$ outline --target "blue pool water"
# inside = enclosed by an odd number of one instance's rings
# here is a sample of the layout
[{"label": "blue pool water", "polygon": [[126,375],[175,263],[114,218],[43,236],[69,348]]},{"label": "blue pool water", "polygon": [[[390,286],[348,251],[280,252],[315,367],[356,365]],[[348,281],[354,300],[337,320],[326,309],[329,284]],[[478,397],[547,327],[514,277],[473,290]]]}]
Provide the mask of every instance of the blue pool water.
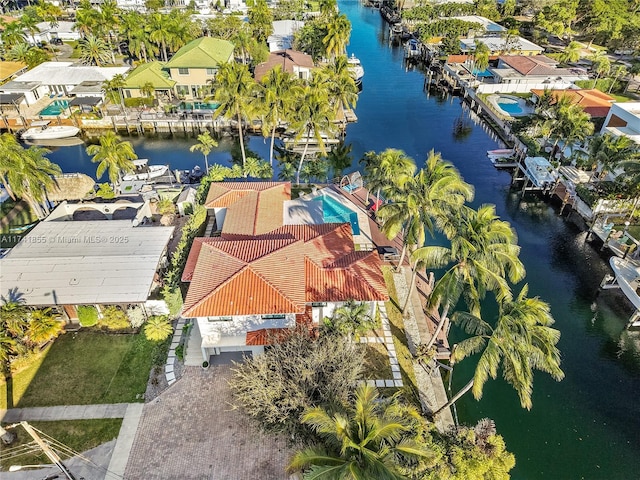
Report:
[{"label": "blue pool water", "polygon": [[359,235],[360,233],[359,225],[357,215],[354,211],[341,204],[341,203],[328,196],[323,195],[320,199],[323,203],[323,219],[325,223],[343,223],[350,222],[352,229],[354,235]]},{"label": "blue pool water", "polygon": [[523,111],[518,102],[514,102],[510,100],[498,100],[497,103],[501,109],[510,114],[522,114]]},{"label": "blue pool water", "polygon": [[38,113],[42,116],[55,116],[59,115],[64,112],[64,110],[68,108],[68,100],[54,100],[54,101]]},{"label": "blue pool water", "polygon": [[214,102],[181,102],[178,109],[185,110],[216,110],[219,106],[219,104]]},{"label": "blue pool water", "polygon": [[487,69],[481,71],[473,69],[472,75],[482,78],[488,77],[492,77],[494,75]]}]

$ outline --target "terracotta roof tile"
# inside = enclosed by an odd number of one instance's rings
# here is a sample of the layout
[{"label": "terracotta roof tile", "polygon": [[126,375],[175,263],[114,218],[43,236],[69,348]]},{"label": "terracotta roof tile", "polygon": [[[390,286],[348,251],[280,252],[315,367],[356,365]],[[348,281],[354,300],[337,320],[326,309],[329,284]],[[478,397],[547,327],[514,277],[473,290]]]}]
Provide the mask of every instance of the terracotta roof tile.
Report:
[{"label": "terracotta roof tile", "polygon": [[265,75],[271,70],[277,66],[281,66],[283,71],[294,75],[294,66],[312,69],[314,66],[313,58],[309,55],[295,50],[287,49],[288,50],[283,50],[271,52],[268,57],[266,62],[257,65],[255,68],[254,74],[256,81],[260,82]]},{"label": "terracotta roof tile", "polygon": [[281,340],[291,334],[291,329],[285,328],[272,328],[270,329],[259,329],[261,330],[247,332],[246,337],[246,346],[261,346],[268,345]]},{"label": "terracotta roof tile", "polygon": [[[555,99],[565,96],[571,97],[572,103],[580,105],[584,111],[592,117],[606,117],[615,99],[609,95],[596,89],[559,89],[555,90],[550,90]],[[544,90],[540,89],[532,89],[531,92],[536,96],[540,97],[544,94]]]}]

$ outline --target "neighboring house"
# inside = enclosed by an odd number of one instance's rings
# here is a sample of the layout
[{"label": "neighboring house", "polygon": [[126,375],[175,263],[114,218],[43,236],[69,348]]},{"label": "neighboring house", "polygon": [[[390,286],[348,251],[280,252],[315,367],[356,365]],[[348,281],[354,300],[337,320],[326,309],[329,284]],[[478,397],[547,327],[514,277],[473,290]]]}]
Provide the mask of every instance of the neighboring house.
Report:
[{"label": "neighboring house", "polygon": [[[173,234],[174,227],[143,226],[152,215],[148,204],[130,202],[93,204],[89,203],[68,204],[64,201],[52,214],[33,228],[0,262],[0,294],[5,298],[21,298],[26,305],[35,307],[56,306],[61,307],[69,318],[77,318],[77,305],[145,305],[151,292],[158,286],[157,270],[165,261],[167,245]],[[85,217],[91,220],[78,220]]]},{"label": "neighboring house", "polygon": [[42,97],[50,94],[72,96],[72,91],[82,84],[87,85],[86,81],[100,84],[100,93],[95,88],[90,96],[103,95],[101,87],[104,81],[110,80],[117,74],[123,75],[129,70],[129,66],[121,67],[103,67],[79,65],[72,62],[59,62],[45,62],[37,66],[4,85],[0,86],[0,93],[20,93],[24,95],[26,104],[30,105]]},{"label": "neighboring house", "polygon": [[535,56],[543,53],[543,48],[519,36],[513,36],[509,37],[492,35],[493,36],[486,36],[460,39],[460,47],[463,54],[475,52],[476,42],[485,44],[488,48],[491,55],[506,54],[510,54],[526,56]]},{"label": "neighboring house", "polygon": [[22,62],[6,61],[0,61],[0,85],[3,84],[17,76],[21,75],[23,73],[28,69],[27,65]]},{"label": "neighboring house", "polygon": [[636,144],[640,145],[640,102],[627,102],[623,103],[614,103],[611,107],[602,127],[601,134],[609,133],[615,136],[625,136],[633,140]]},{"label": "neighboring house", "polygon": [[580,68],[557,68],[558,61],[542,55],[531,56],[511,55],[501,55],[498,61],[497,67],[491,67],[487,70],[492,74],[494,83],[483,83],[477,86],[477,93],[510,92],[528,93],[533,89],[566,89],[571,87],[575,81],[588,79],[587,72]]},{"label": "neighboring house", "polygon": [[255,67],[254,74],[256,81],[260,82],[265,75],[271,70],[277,66],[281,66],[283,71],[288,72],[298,78],[308,80],[311,78],[314,63],[312,57],[302,52],[288,49],[286,50],[271,52],[266,62],[260,64]]},{"label": "neighboring house", "polygon": [[474,35],[485,36],[499,35],[508,30],[506,28],[485,17],[474,15],[469,15],[467,16],[461,16],[447,17],[450,19],[473,23],[477,23],[481,25],[481,29],[476,31],[471,31],[467,36],[472,39]]},{"label": "neighboring house", "polygon": [[267,44],[268,42],[270,52],[292,49],[293,47],[294,34],[304,26],[304,21],[288,20],[279,20],[272,23],[273,28],[273,32],[267,39]]},{"label": "neighboring house", "polygon": [[203,37],[192,41],[178,50],[165,66],[169,71],[170,78],[176,82],[175,91],[180,98],[189,99],[202,99],[210,89],[210,81],[214,79],[219,65],[233,60],[234,45],[228,41],[209,37]]},{"label": "neighboring house", "polygon": [[75,22],[65,21],[58,21],[57,23],[43,22],[36,24],[36,28],[40,31],[32,36],[31,34],[27,34],[27,41],[33,43],[34,38],[36,42],[45,42],[50,43],[53,38],[58,38],[64,41],[73,41],[81,38],[80,32],[75,29]]},{"label": "neighboring house", "polygon": [[146,95],[141,91],[145,84],[150,83],[153,87],[157,95],[163,95],[170,99],[172,98],[176,81],[171,79],[165,68],[165,64],[156,60],[151,62],[142,64],[137,67],[127,75],[123,89],[125,98],[132,98],[143,97]]},{"label": "neighboring house", "polygon": [[225,182],[212,184],[206,207],[214,211],[220,236],[195,239],[181,280],[190,283],[183,309],[183,316],[196,319],[203,359],[208,360],[210,355],[231,351],[262,352],[270,337],[298,325],[309,327],[318,325],[324,317],[331,316],[334,310],[348,300],[367,302],[373,315],[376,302],[389,300],[376,251],[355,251],[350,223],[283,225],[283,206],[290,197],[290,184],[273,182]]},{"label": "neighboring house", "polygon": [[[561,97],[569,97],[572,103],[578,105],[593,118],[602,118],[606,117],[615,99],[609,95],[596,89],[552,89],[551,93],[556,101]],[[536,104],[538,100],[544,94],[546,90],[540,89],[532,89],[533,99]]]}]

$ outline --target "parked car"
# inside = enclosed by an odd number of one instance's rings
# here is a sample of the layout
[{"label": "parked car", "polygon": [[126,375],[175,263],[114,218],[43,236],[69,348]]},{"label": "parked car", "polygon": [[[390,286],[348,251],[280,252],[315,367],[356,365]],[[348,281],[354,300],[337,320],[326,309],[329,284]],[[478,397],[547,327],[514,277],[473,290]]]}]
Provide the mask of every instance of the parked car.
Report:
[{"label": "parked car", "polygon": [[50,43],[53,45],[62,45],[63,43],[62,39],[55,37],[50,40]]}]

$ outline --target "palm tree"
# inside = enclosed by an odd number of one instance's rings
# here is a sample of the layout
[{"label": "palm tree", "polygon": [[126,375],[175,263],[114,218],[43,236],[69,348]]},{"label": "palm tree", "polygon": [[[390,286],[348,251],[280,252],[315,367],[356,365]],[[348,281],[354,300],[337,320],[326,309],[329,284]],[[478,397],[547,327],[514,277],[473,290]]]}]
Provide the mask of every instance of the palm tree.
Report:
[{"label": "palm tree", "polygon": [[408,247],[414,245],[423,246],[426,239],[426,232],[433,234],[436,227],[440,229],[446,228],[446,217],[463,206],[464,202],[473,198],[473,188],[464,182],[453,165],[442,160],[441,155],[431,150],[428,155],[424,168],[392,194],[394,201],[379,208],[378,215],[383,221],[381,231],[390,239],[395,238],[402,230],[403,234],[403,248],[398,267],[399,272]]},{"label": "palm tree", "polygon": [[637,145],[628,137],[623,135],[616,137],[608,133],[594,137],[589,144],[589,154],[594,163],[601,168],[600,178],[604,178],[607,172],[616,169],[624,160],[637,156],[638,150]]},{"label": "palm tree", "polygon": [[[0,134],[0,181],[5,187],[8,193],[13,200],[16,200],[16,196],[14,195],[11,183],[8,180],[8,175],[13,171],[19,168],[22,161],[23,148],[18,142],[15,136],[9,133]],[[20,182],[19,177],[15,181]]]},{"label": "palm tree", "polygon": [[93,35],[89,35],[84,38],[80,39],[78,43],[79,44],[80,56],[82,63],[90,65],[103,66],[104,64],[108,64],[111,59],[111,51],[108,45],[100,38]]},{"label": "palm tree", "polygon": [[161,316],[153,316],[147,321],[144,327],[144,334],[147,339],[151,341],[159,342],[163,341],[169,337],[173,331],[172,326],[166,318]]},{"label": "palm tree", "polygon": [[629,73],[624,65],[617,65],[614,69],[614,77],[612,82],[609,88],[607,93],[611,93],[614,88],[615,85],[619,78],[623,77]]},{"label": "palm tree", "polygon": [[473,336],[457,344],[453,355],[454,361],[460,361],[468,356],[481,352],[473,377],[452,399],[435,412],[434,416],[450,406],[466,392],[470,390],[478,401],[482,396],[484,385],[489,378],[496,379],[500,368],[503,378],[517,391],[522,407],[528,410],[532,407],[531,397],[533,389],[534,369],[548,373],[557,381],[563,380],[564,374],[560,367],[560,352],[556,346],[560,338],[560,332],[552,327],[554,321],[548,304],[538,298],[527,298],[528,288],[526,284],[515,299],[506,299],[500,303],[496,324],[492,326],[477,316],[470,313],[460,312],[456,314],[455,322],[460,324],[465,331]]},{"label": "palm tree", "polygon": [[17,338],[22,338],[27,327],[28,309],[23,300],[10,300],[2,297],[2,304],[0,307],[0,331],[6,332],[9,336]]},{"label": "palm tree", "polygon": [[579,61],[581,57],[582,45],[576,41],[572,41],[565,47],[563,51],[560,55],[560,62],[565,64],[568,63],[573,63]]},{"label": "palm tree", "polygon": [[5,49],[6,50],[10,50],[14,46],[20,43],[26,43],[26,37],[23,30],[20,22],[15,22],[7,23],[3,20],[0,20],[0,38]]},{"label": "palm tree", "polygon": [[600,50],[595,53],[589,58],[592,63],[592,69],[597,73],[596,77],[594,81],[594,89],[596,85],[598,80],[602,75],[606,75],[610,71],[611,65],[609,58],[606,56],[606,52],[604,50]]},{"label": "palm tree", "polygon": [[363,383],[357,388],[352,405],[335,413],[331,413],[319,407],[308,410],[302,415],[302,422],[312,428],[323,440],[323,446],[309,447],[295,454],[288,468],[291,471],[307,469],[304,479],[361,479],[398,480],[407,478],[413,469],[406,467],[410,464],[421,465],[433,459],[434,455],[418,439],[414,431],[419,419],[419,414],[414,407],[405,406],[400,403],[397,395],[385,400],[380,398],[375,388]]},{"label": "palm tree", "polygon": [[351,24],[346,15],[344,14],[339,14],[332,18],[327,25],[327,35],[322,39],[326,54],[330,58],[334,58],[339,55],[343,55],[346,51],[346,46],[349,40],[351,32]]},{"label": "palm tree", "polygon": [[249,177],[256,178],[273,178],[273,168],[265,161],[261,159],[253,157],[247,157],[246,163],[241,171],[241,175],[246,179]]},{"label": "palm tree", "polygon": [[152,12],[148,17],[149,39],[157,45],[162,54],[162,60],[166,62],[168,59],[168,49],[167,45],[171,40],[171,35],[169,31],[170,16],[156,12]]},{"label": "palm tree", "polygon": [[366,178],[369,190],[376,190],[376,203],[380,202],[380,194],[383,193],[389,197],[393,191],[402,188],[403,185],[413,177],[416,167],[414,160],[406,155],[402,150],[392,149],[387,149],[379,154],[372,152],[367,152],[361,161],[365,166]]},{"label": "palm tree", "polygon": [[458,210],[458,214],[449,218],[448,237],[451,243],[449,248],[441,246],[428,246],[417,249],[412,256],[414,261],[421,261],[431,268],[449,267],[435,284],[429,299],[429,306],[435,308],[444,305],[437,328],[429,342],[428,347],[433,345],[448,319],[448,311],[455,306],[462,295],[471,313],[479,313],[479,301],[490,291],[494,292],[498,301],[511,300],[511,291],[505,277],[515,284],[525,277],[525,269],[518,257],[520,248],[517,244],[517,237],[508,222],[502,221],[496,216],[494,205],[482,205],[477,211],[464,205]]},{"label": "palm tree", "polygon": [[208,160],[208,156],[213,149],[218,146],[218,142],[212,138],[208,131],[204,133],[197,136],[198,143],[190,147],[190,152],[198,151],[202,153],[204,157],[205,162],[206,172],[208,173],[209,169]]},{"label": "palm tree", "polygon": [[362,334],[377,327],[375,319],[371,314],[370,306],[366,303],[349,300],[340,307],[335,310],[331,318],[324,318],[324,326],[330,330],[339,332],[340,334],[345,335],[351,340],[353,337],[357,341]]},{"label": "palm tree", "polygon": [[301,96],[298,101],[298,109],[292,123],[293,129],[297,132],[296,139],[298,142],[304,135],[305,139],[305,145],[299,163],[297,171],[296,182],[300,184],[300,174],[308,149],[309,144],[312,138],[316,140],[318,146],[321,152],[325,154],[325,147],[323,135],[331,135],[335,133],[336,127],[334,122],[335,116],[335,112],[328,103],[328,90],[318,85],[307,85],[303,90]]},{"label": "palm tree", "polygon": [[46,199],[45,193],[46,189],[52,187],[56,182],[52,176],[61,174],[62,172],[59,166],[46,158],[46,155],[51,152],[44,148],[33,146],[27,149],[22,149],[11,160],[15,164],[6,174],[6,180],[11,186],[13,193],[16,197],[25,199],[29,204],[33,212],[40,218],[44,218],[45,213],[41,205]]},{"label": "palm tree", "polygon": [[116,63],[114,54],[113,39],[113,30],[117,28],[120,21],[119,9],[115,0],[103,0],[100,5],[99,12],[97,19],[97,30],[104,39],[109,49],[109,53],[112,64]]},{"label": "palm tree", "polygon": [[561,138],[564,142],[564,146],[571,146],[577,142],[582,142],[594,132],[594,125],[591,121],[591,116],[584,111],[578,104],[573,104],[557,112],[559,113],[557,121],[558,125],[556,143],[555,141],[552,157],[555,156],[557,143]]},{"label": "palm tree", "polygon": [[41,309],[32,311],[30,315],[26,335],[30,342],[35,345],[40,345],[47,342],[56,337],[63,331],[63,323],[57,319],[50,308]]},{"label": "palm tree", "polygon": [[332,101],[338,115],[341,109],[354,109],[357,102],[358,96],[358,88],[350,71],[348,61],[346,55],[340,55],[335,57],[331,63],[317,71],[314,75],[320,75],[320,81],[325,83],[329,91],[329,96]]},{"label": "palm tree", "polygon": [[75,29],[79,31],[82,38],[86,38],[90,34],[97,28],[99,21],[99,14],[98,10],[94,9],[89,0],[82,0],[76,10],[75,19]]},{"label": "palm tree", "polygon": [[123,115],[125,112],[124,99],[123,95],[122,90],[125,84],[125,80],[123,74],[115,74],[112,79],[103,81],[103,86],[107,98],[113,103],[117,103],[120,105]]},{"label": "palm tree", "polygon": [[155,90],[154,86],[152,82],[145,82],[141,87],[140,89],[142,94],[149,98],[153,98],[154,94],[155,94]]},{"label": "palm tree", "polygon": [[324,18],[329,19],[337,13],[337,0],[319,0],[319,9],[321,17]]},{"label": "palm tree", "polygon": [[262,99],[265,112],[263,119],[263,126],[265,136],[269,128],[271,137],[270,148],[269,164],[273,166],[273,156],[276,130],[281,121],[285,120],[293,114],[294,110],[293,108],[294,104],[292,100],[300,95],[302,89],[295,78],[287,72],[285,72],[279,65],[269,71],[262,81],[264,87]]},{"label": "palm tree", "polygon": [[489,60],[490,52],[489,47],[485,43],[475,40],[474,60],[474,64],[475,76],[477,78],[478,73],[483,72],[487,68],[489,64]]},{"label": "palm tree", "polygon": [[221,64],[215,78],[213,79],[212,83],[215,89],[214,98],[220,105],[219,111],[224,111],[225,118],[233,118],[237,121],[239,137],[243,161],[243,167],[246,162],[246,156],[243,133],[243,119],[250,118],[254,110],[256,85],[246,65],[240,64],[233,62]]},{"label": "palm tree", "polygon": [[109,178],[114,185],[118,183],[122,172],[129,173],[134,171],[134,163],[131,161],[138,158],[131,143],[127,141],[122,141],[114,132],[110,131],[99,137],[99,145],[89,145],[86,149],[87,154],[92,156],[91,162],[98,163],[96,175],[99,180],[107,170]]},{"label": "palm tree", "polygon": [[345,144],[344,141],[340,141],[327,155],[327,159],[332,169],[332,175],[335,177],[340,177],[343,171],[352,164],[353,158],[351,154],[352,148],[352,144]]}]

